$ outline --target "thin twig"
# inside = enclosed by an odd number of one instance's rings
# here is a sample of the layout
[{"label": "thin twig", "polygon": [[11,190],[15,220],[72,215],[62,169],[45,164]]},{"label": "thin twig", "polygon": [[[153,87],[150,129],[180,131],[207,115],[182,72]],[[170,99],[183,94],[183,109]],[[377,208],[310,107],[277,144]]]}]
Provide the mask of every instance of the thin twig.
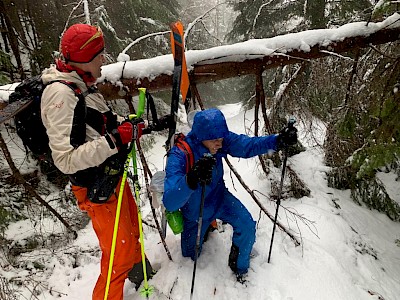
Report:
[{"label": "thin twig", "polygon": [[[246,191],[249,193],[252,198],[260,208],[267,216],[270,220],[274,222],[274,218],[266,209],[260,202],[257,198],[253,190],[250,189],[245,183],[242,178],[227,158],[225,158],[225,160],[229,167],[230,168]],[[283,231],[291,238],[295,245],[295,246],[299,246],[301,244],[294,235],[279,222],[277,220],[277,226]]]},{"label": "thin twig", "polygon": [[172,262],[172,257],[168,247],[162,233],[161,227],[157,217],[156,211],[153,205],[152,196],[149,185],[148,177],[148,175],[151,180],[152,174],[145,158],[140,142],[139,141],[135,144],[137,144],[137,149],[143,166],[146,189],[147,194],[150,204],[153,217],[163,245],[167,255],[170,261],[171,260]]}]

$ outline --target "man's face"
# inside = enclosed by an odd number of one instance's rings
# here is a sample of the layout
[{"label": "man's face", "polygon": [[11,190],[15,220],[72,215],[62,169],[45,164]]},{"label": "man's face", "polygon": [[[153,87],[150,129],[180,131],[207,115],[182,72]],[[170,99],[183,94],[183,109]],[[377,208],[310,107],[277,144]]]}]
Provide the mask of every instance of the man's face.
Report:
[{"label": "man's face", "polygon": [[101,76],[101,66],[106,62],[105,55],[103,52],[99,54],[90,62],[88,63],[76,63],[72,64],[75,65],[82,70],[86,72],[90,72],[92,76],[96,79],[100,78]]},{"label": "man's face", "polygon": [[88,70],[85,70],[90,72],[95,79],[96,77],[96,79],[101,77],[101,67],[105,62],[105,55],[104,53],[100,53],[89,63],[87,64]]},{"label": "man's face", "polygon": [[222,148],[223,138],[218,138],[220,139],[206,140],[202,141],[203,145],[209,150],[212,155],[216,154],[219,149]]}]

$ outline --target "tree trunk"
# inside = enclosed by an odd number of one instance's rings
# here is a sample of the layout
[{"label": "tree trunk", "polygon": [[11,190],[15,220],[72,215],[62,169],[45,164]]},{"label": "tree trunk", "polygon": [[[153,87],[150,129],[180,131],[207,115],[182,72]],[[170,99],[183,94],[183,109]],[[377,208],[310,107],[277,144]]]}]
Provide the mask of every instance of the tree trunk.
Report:
[{"label": "tree trunk", "polygon": [[3,0],[0,0],[0,13],[3,17],[5,22],[6,28],[6,34],[10,43],[13,52],[17,63],[17,67],[22,79],[25,79],[25,75],[22,64],[18,43],[18,38],[14,31],[14,28],[12,24],[11,20],[8,15]]},{"label": "tree trunk", "polygon": [[310,21],[310,29],[316,29],[325,28],[326,26],[325,12],[326,0],[307,0],[306,5],[306,19]]},{"label": "tree trunk", "polygon": [[[283,56],[279,53],[273,53],[264,57],[250,58],[240,61],[237,60],[220,62],[215,62],[216,60],[210,59],[206,62],[189,66],[193,68],[190,75],[192,84],[206,83],[230,78],[253,74],[257,75],[261,71],[295,63],[301,63],[307,60],[320,58],[328,56],[332,53],[337,54],[347,52],[356,48],[365,48],[374,45],[382,44],[398,40],[400,35],[400,28],[386,28],[378,31],[367,36],[363,35],[359,36],[349,37],[339,41],[333,41],[329,44],[316,45],[311,47],[309,51],[294,49],[288,49]],[[158,74],[153,77],[135,78],[121,78],[120,80],[125,87],[129,87],[129,93],[136,95],[139,87],[145,87],[149,92],[170,89],[172,86],[172,64],[169,74]],[[99,90],[107,100],[120,99],[120,87],[109,82],[105,82],[98,84]]]}]

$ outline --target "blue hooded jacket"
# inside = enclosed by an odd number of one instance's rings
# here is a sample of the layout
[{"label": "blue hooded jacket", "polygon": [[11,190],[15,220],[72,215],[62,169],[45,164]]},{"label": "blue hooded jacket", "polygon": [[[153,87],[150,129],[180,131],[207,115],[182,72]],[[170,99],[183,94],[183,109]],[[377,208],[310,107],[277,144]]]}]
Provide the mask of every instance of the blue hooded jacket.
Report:
[{"label": "blue hooded jacket", "polygon": [[[185,140],[191,148],[193,153],[195,162],[205,154],[210,152],[202,143],[202,141],[223,138],[222,148],[214,156],[216,159],[216,165],[213,170],[212,178],[212,182],[206,186],[204,207],[203,214],[203,219],[213,219],[223,201],[223,194],[226,189],[223,177],[224,172],[222,158],[228,155],[235,157],[247,158],[266,153],[270,151],[276,150],[276,139],[277,135],[273,135],[260,137],[249,137],[243,134],[239,135],[229,131],[226,122],[225,118],[221,111],[217,109],[209,109],[197,113],[194,118],[192,129],[186,137]],[[174,146],[169,153],[166,169],[166,177],[164,185],[164,192],[163,201],[165,208],[169,211],[175,211],[180,209],[186,219],[193,221],[198,220],[201,197],[201,188],[199,184],[196,190],[190,189],[186,182],[186,157],[183,151]]]}]

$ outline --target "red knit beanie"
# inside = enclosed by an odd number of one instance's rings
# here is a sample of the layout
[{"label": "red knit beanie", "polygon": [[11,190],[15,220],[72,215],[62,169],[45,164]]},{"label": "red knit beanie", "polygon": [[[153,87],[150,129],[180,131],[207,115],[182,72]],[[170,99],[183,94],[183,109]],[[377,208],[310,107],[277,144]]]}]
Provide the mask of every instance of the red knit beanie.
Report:
[{"label": "red knit beanie", "polygon": [[91,62],[94,58],[104,50],[104,39],[103,34],[100,28],[86,24],[74,24],[65,31],[61,39],[60,50],[65,59],[66,62],[87,63]]}]

